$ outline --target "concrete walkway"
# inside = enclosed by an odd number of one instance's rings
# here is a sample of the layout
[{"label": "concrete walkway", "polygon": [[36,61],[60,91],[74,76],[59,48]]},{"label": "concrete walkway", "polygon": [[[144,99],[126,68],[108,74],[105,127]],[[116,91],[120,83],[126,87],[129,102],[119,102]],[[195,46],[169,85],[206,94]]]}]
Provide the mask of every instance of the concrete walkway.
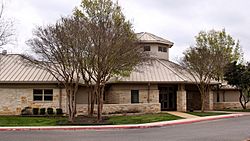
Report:
[{"label": "concrete walkway", "polygon": [[138,124],[120,125],[111,125],[93,126],[46,126],[42,127],[37,126],[29,127],[0,127],[0,131],[19,131],[42,130],[98,130],[117,129],[126,129],[145,128],[149,128],[167,126],[172,126],[182,124],[187,124],[205,121],[218,120],[218,119],[235,118],[246,115],[248,114],[229,114],[227,115],[212,116],[202,117],[192,118],[176,120],[168,121],[156,122],[152,123]]},{"label": "concrete walkway", "polygon": [[170,111],[172,112],[168,111],[167,113],[177,116],[187,119],[188,119],[198,118],[198,116],[192,115],[187,113],[175,111]]}]

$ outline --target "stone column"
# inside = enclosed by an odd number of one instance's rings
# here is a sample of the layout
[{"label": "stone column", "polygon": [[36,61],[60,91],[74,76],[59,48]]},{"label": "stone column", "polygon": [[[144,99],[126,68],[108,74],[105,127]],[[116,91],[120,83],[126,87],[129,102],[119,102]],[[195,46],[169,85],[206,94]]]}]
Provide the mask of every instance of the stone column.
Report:
[{"label": "stone column", "polygon": [[186,94],[185,87],[184,89],[185,85],[184,84],[180,84],[178,85],[177,98],[177,111],[181,111],[186,112],[187,110]]},{"label": "stone column", "polygon": [[208,102],[208,108],[209,110],[213,110],[213,91],[211,89],[208,94],[208,100],[209,104]]}]

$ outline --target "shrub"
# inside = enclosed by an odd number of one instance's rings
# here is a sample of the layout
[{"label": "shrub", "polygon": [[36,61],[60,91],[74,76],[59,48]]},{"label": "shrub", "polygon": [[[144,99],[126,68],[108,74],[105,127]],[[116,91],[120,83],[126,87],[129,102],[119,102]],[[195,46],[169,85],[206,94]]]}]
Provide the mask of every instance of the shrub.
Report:
[{"label": "shrub", "polygon": [[61,108],[57,108],[56,111],[56,115],[63,115],[63,112]]},{"label": "shrub", "polygon": [[45,111],[46,109],[45,108],[41,108],[40,111],[40,115],[45,115]]},{"label": "shrub", "polygon": [[54,113],[53,108],[47,108],[47,114],[49,115],[53,115]]},{"label": "shrub", "polygon": [[38,115],[39,109],[40,108],[33,108],[32,111],[33,111],[33,115]]},{"label": "shrub", "polygon": [[25,108],[21,110],[21,115],[32,115],[32,108],[30,107],[25,107]]}]

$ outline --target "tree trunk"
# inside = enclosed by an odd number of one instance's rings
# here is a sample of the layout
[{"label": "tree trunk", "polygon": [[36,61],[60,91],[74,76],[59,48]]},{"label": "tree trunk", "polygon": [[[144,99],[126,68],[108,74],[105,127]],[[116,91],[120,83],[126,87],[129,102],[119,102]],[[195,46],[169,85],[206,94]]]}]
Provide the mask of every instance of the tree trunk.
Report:
[{"label": "tree trunk", "polygon": [[239,101],[243,109],[246,109],[246,103],[245,105],[242,101],[243,97],[243,93],[241,89],[240,92],[240,94]]},{"label": "tree trunk", "polygon": [[86,87],[88,88],[88,93],[87,91],[88,95],[88,114],[90,117],[90,110],[91,106],[90,108],[91,103],[90,90],[91,92],[90,87]]},{"label": "tree trunk", "polygon": [[201,101],[201,112],[204,112],[205,110],[205,87],[201,82],[200,87]]},{"label": "tree trunk", "polygon": [[205,110],[205,97],[204,90],[201,94],[201,112],[204,112]]},{"label": "tree trunk", "polygon": [[101,108],[101,92],[100,88],[101,90],[100,85],[96,86],[98,87],[97,90],[97,97],[98,103],[97,101],[98,105],[97,114],[97,119],[99,123],[101,120],[101,113],[102,115],[101,111],[102,113]]},{"label": "tree trunk", "polygon": [[92,118],[94,113],[94,109],[96,98],[96,90],[95,86],[94,89],[92,85],[91,87],[91,100],[90,111],[90,115]]}]

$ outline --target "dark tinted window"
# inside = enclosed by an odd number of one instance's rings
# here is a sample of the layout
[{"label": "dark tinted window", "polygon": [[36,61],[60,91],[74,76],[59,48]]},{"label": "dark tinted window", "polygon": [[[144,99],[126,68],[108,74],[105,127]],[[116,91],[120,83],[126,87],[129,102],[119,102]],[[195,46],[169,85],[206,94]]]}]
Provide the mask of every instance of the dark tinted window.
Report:
[{"label": "dark tinted window", "polygon": [[36,101],[42,101],[43,97],[43,90],[39,89],[34,89],[33,92],[33,100]]},{"label": "dark tinted window", "polygon": [[144,46],[144,51],[150,51],[151,49],[151,47],[149,46]]},{"label": "dark tinted window", "polygon": [[44,101],[52,101],[53,99],[53,90],[51,89],[45,89],[44,92]]},{"label": "dark tinted window", "polygon": [[131,103],[139,103],[139,90],[131,90]]}]

